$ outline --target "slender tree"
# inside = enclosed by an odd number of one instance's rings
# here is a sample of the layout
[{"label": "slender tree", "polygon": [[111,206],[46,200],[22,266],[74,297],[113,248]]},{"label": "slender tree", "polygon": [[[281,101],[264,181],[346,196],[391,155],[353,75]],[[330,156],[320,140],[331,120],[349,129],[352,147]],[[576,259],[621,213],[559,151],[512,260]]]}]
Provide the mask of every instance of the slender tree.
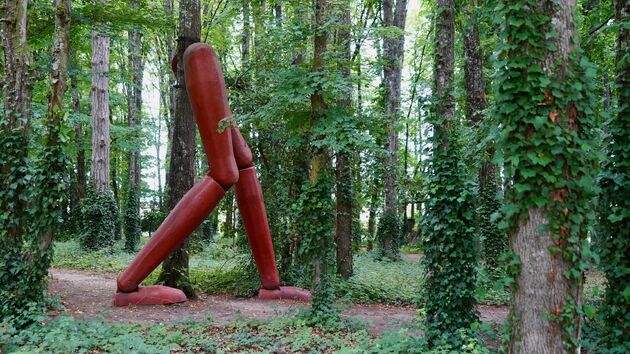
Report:
[{"label": "slender tree", "polygon": [[[464,47],[464,72],[466,92],[466,115],[472,126],[476,128],[478,132],[479,140],[483,140],[483,135],[487,130],[482,126],[487,106],[483,66],[483,53],[480,41],[478,18],[479,5],[477,0],[468,0],[465,5],[465,23],[463,27]],[[507,235],[498,228],[497,222],[492,220],[492,215],[500,209],[502,203],[498,198],[499,188],[497,167],[491,160],[494,153],[494,146],[490,146],[481,152],[481,167],[479,171],[479,192],[478,225],[480,236],[483,241],[483,251],[485,263],[490,269],[496,269],[499,265],[499,258],[507,249]]]},{"label": "slender tree", "polygon": [[385,257],[395,260],[398,256],[399,238],[398,207],[397,203],[398,153],[398,137],[397,126],[399,121],[400,111],[402,68],[404,55],[404,34],[407,10],[407,0],[383,0],[383,24],[395,33],[388,33],[383,40],[383,63],[384,110],[388,120],[388,134],[386,142],[386,154],[384,162],[384,209],[379,232],[381,236],[379,240],[380,250]]},{"label": "slender tree", "polygon": [[[177,54],[177,88],[175,100],[175,111],[172,142],[170,154],[169,177],[167,181],[167,206],[169,210],[173,209],[186,192],[193,186],[195,175],[196,148],[195,135],[195,120],[189,103],[184,79],[183,62],[183,54],[188,46],[200,40],[201,25],[199,0],[182,0],[180,3],[179,26]],[[168,286],[181,288],[190,299],[196,295],[188,279],[189,269],[189,252],[188,241],[185,242],[164,261],[162,270],[158,281]]]},{"label": "slender tree", "polygon": [[[109,54],[110,39],[109,35],[103,28],[102,24],[100,29],[93,29],[92,36],[92,152],[91,173],[92,183],[96,191],[106,194],[110,192],[110,135],[109,130],[110,126],[109,87]],[[94,0],[104,4],[109,0]]]},{"label": "slender tree", "polygon": [[[300,217],[303,221],[301,233],[306,240],[299,246],[311,257],[313,268],[313,279],[312,286],[314,293],[312,312],[314,321],[318,321],[332,314],[332,304],[334,295],[329,282],[329,258],[334,245],[332,202],[330,192],[334,185],[330,162],[330,156],[326,147],[316,146],[313,142],[320,138],[317,132],[321,127],[327,107],[324,97],[324,93],[320,78],[315,85],[315,89],[310,97],[311,108],[310,123],[310,168],[308,182],[303,185],[302,192],[300,196],[301,206],[301,213]],[[314,4],[313,33],[313,49],[312,72],[321,78],[325,76],[327,47],[329,35],[329,29],[324,26],[330,10],[327,0],[316,0]]]},{"label": "slender tree", "polygon": [[[349,151],[343,150],[336,153],[336,225],[335,230],[337,270],[337,273],[346,279],[352,275],[353,271],[352,245],[353,225],[353,179],[352,172],[351,155]],[[341,5],[340,12],[340,28],[337,32],[337,43],[340,47],[341,55],[340,61],[341,73],[345,80],[349,80],[351,72],[351,59],[350,55],[351,35],[350,30],[352,25],[351,21],[349,3],[347,2]],[[350,107],[352,102],[351,97],[345,97],[338,100],[337,104],[349,114]]]},{"label": "slender tree", "polygon": [[475,274],[476,252],[474,246],[473,205],[471,187],[467,170],[462,158],[462,138],[459,132],[460,128],[455,116],[455,101],[453,91],[455,28],[455,7],[454,0],[438,0],[435,19],[433,86],[434,102],[430,118],[433,129],[433,135],[430,140],[432,154],[429,164],[429,170],[426,206],[427,210],[424,220],[424,231],[423,246],[425,253],[423,260],[426,270],[423,298],[425,302],[427,335],[431,344],[436,345],[444,337],[458,341],[457,333],[468,329],[477,319],[474,307]]},{"label": "slender tree", "polygon": [[[140,198],[141,164],[140,150],[142,147],[134,144],[133,150],[127,153],[128,171],[128,185],[126,207],[124,216],[125,220],[125,246],[128,251],[134,251],[139,242],[141,230],[140,225]],[[139,137],[136,133],[141,124],[140,121],[142,109],[142,84],[144,67],[142,41],[142,33],[139,29],[135,29],[128,31],[128,57],[129,65],[132,77],[130,88],[128,94],[128,125],[134,132],[134,137]],[[135,7],[139,6],[138,0],[135,0],[130,4]]]}]

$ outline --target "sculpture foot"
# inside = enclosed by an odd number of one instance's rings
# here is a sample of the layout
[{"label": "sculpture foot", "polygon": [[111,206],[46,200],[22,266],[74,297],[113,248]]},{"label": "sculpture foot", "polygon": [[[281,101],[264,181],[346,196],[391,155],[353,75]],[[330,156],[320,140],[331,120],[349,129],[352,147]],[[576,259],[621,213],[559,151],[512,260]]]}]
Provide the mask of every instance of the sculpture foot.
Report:
[{"label": "sculpture foot", "polygon": [[282,286],[278,289],[273,290],[261,289],[259,290],[258,297],[262,299],[269,300],[290,300],[309,301],[311,300],[311,296],[310,292],[304,289],[296,287],[289,286],[283,287]]},{"label": "sculpture foot", "polygon": [[114,298],[114,306],[141,305],[164,305],[188,301],[185,294],[179,289],[158,285],[154,285],[155,286],[140,287],[135,291],[129,293],[117,292]]}]

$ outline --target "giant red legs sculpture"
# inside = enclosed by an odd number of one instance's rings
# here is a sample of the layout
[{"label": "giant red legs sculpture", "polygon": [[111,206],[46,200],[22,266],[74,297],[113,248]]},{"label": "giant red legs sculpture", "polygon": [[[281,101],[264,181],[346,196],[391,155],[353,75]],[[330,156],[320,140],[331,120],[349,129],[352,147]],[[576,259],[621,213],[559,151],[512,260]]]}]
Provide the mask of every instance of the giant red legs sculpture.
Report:
[{"label": "giant red legs sculpture", "polygon": [[186,301],[186,297],[181,290],[163,286],[138,287],[140,283],[174,250],[205,220],[231,186],[235,185],[237,203],[262,284],[259,297],[270,299],[292,299],[309,300],[310,294],[305,290],[293,287],[281,287],[268,225],[261,188],[252,161],[252,154],[237,128],[220,129],[219,123],[223,118],[231,116],[224,80],[217,58],[212,48],[204,44],[197,43],[188,47],[184,54],[184,69],[186,86],[191,106],[195,116],[203,144],[211,169],[203,179],[191,188],[170,213],[152,237],[118,278],[114,304],[121,307],[130,304],[165,304]]}]

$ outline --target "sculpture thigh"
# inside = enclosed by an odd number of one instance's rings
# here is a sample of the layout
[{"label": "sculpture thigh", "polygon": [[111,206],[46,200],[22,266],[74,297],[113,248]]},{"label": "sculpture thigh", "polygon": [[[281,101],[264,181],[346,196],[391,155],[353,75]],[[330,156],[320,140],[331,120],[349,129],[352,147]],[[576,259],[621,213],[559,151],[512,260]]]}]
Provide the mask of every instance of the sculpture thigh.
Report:
[{"label": "sculpture thigh", "polygon": [[237,202],[264,289],[274,290],[279,288],[279,278],[261,190],[252,161],[252,154],[237,128],[219,127],[221,119],[231,116],[224,80],[214,51],[207,45],[198,43],[189,46],[184,55],[184,67],[186,86],[191,106],[195,116],[210,168],[210,172],[183,197],[125,271],[118,277],[118,292],[133,292],[144,279],[203,222],[232,185],[236,184],[236,192]]}]

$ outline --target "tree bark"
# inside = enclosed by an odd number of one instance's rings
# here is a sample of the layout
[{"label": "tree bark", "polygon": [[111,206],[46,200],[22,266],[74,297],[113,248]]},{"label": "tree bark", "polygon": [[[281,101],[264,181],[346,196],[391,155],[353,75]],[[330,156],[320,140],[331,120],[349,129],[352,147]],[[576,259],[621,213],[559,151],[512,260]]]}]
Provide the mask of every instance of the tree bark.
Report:
[{"label": "tree bark", "polygon": [[2,87],[4,108],[2,127],[8,131],[14,131],[22,136],[18,142],[20,146],[15,148],[14,162],[0,167],[2,175],[2,181],[4,185],[15,184],[14,196],[7,206],[11,205],[13,212],[13,219],[9,224],[8,232],[9,240],[16,243],[22,242],[27,205],[25,201],[21,199],[27,186],[22,182],[27,170],[26,162],[30,124],[30,114],[32,98],[29,75],[30,62],[30,53],[27,42],[28,0],[5,0],[3,8],[2,31],[3,65],[4,78]]},{"label": "tree bark", "polygon": [[[510,317],[513,322],[508,352],[513,353],[570,353],[563,340],[564,331],[558,321],[547,318],[553,314],[557,314],[564,305],[571,294],[572,281],[563,276],[572,268],[572,264],[549,250],[556,244],[550,232],[541,230],[542,226],[549,223],[545,216],[545,210],[534,207],[527,210],[526,214],[510,235],[510,245],[514,253],[520,260],[520,273],[516,279],[516,289],[513,295]],[[556,50],[547,50],[541,64],[546,76],[559,80],[561,86],[563,74],[570,68],[569,56],[576,49],[577,39],[575,26],[576,0],[545,0],[535,9],[536,15],[544,15],[550,18],[550,28],[541,30],[555,31],[556,36],[549,40],[555,45]],[[578,316],[575,320],[575,333],[570,334],[579,337],[581,329],[581,320]],[[580,306],[578,294],[573,294],[578,301],[576,306]],[[563,178],[570,178],[568,173]],[[578,344],[576,351],[580,351]]]},{"label": "tree bark", "polygon": [[[85,151],[83,139],[83,124],[78,122],[75,131],[75,142],[77,149],[77,157],[76,169],[77,169],[73,200],[74,207],[78,207],[80,201],[86,193],[87,187],[87,183],[85,159]],[[76,74],[70,74],[71,95],[72,99],[73,112],[76,114],[81,113],[80,98],[78,87],[78,79]]]},{"label": "tree bark", "polygon": [[[44,188],[50,192],[51,202],[44,202],[47,211],[53,214],[61,215],[63,197],[58,187],[62,182],[66,167],[61,157],[63,156],[59,140],[64,112],[63,101],[65,93],[68,70],[69,37],[71,14],[71,5],[70,0],[55,0],[55,28],[52,55],[53,61],[51,69],[51,92],[48,107],[46,123],[47,129],[47,148],[51,158],[47,163],[48,170],[46,175]],[[57,224],[55,220],[40,242],[40,250],[47,250],[52,242],[56,232]]]},{"label": "tree bark", "polygon": [[242,9],[243,21],[242,43],[241,45],[242,49],[241,58],[242,70],[244,71],[248,68],[249,64],[251,34],[250,15],[250,0],[243,0],[243,11]]},{"label": "tree bark", "polygon": [[436,116],[442,120],[442,123],[434,126],[434,141],[438,142],[437,149],[444,149],[448,144],[448,131],[453,124],[453,120],[455,113],[455,101],[452,93],[452,89],[454,70],[454,46],[455,42],[454,17],[455,6],[453,0],[438,0],[437,4],[439,13],[436,22],[436,30],[434,40],[435,47],[434,72],[434,95],[437,99],[436,110]]},{"label": "tree bark", "polygon": [[[169,170],[167,206],[171,211],[182,197],[194,184],[196,155],[195,126],[193,114],[189,103],[184,79],[183,62],[183,53],[188,46],[199,41],[201,28],[200,9],[200,0],[181,0],[180,5],[179,30],[177,55],[178,59],[177,76],[177,86],[172,144]],[[177,287],[183,290],[189,298],[195,297],[194,291],[188,279],[189,269],[189,252],[188,241],[184,241],[180,247],[176,250],[164,261],[161,274],[158,281],[168,286]]]},{"label": "tree bark", "polygon": [[[144,68],[142,42],[142,32],[136,28],[128,32],[129,63],[132,75],[131,89],[128,95],[128,126],[133,129],[140,125],[140,116],[142,108],[142,94],[143,72]],[[140,153],[139,147],[128,154],[128,163],[129,187],[138,197],[140,192],[141,167],[140,162]],[[132,2],[132,6],[138,7],[140,3],[136,0]]]},{"label": "tree bark", "polygon": [[[314,0],[314,25],[312,71],[318,75],[322,75],[326,64],[325,57],[328,39],[328,33],[324,26],[328,5],[326,0]],[[320,291],[328,275],[328,264],[327,253],[329,245],[329,241],[327,235],[321,235],[317,253],[313,259],[313,282],[312,286],[316,294]],[[312,186],[321,182],[319,179],[320,175],[327,169],[330,159],[327,151],[321,148],[315,148],[310,158],[310,166],[309,179]],[[310,97],[311,105],[311,126],[314,126],[321,117],[327,107],[325,101],[321,85],[319,85]]]},{"label": "tree bark", "polygon": [[[384,109],[389,121],[388,126],[388,134],[385,148],[386,152],[384,164],[384,212],[393,216],[398,220],[397,199],[398,188],[397,184],[398,174],[398,134],[396,128],[399,122],[401,93],[401,81],[404,52],[404,33],[399,33],[396,37],[388,36],[383,39],[383,57]],[[385,26],[392,27],[404,32],[407,10],[407,0],[383,0],[383,20]],[[383,252],[385,256],[392,259],[396,258],[397,248],[397,235],[388,233],[383,236]]]},{"label": "tree bark", "polygon": [[[166,82],[167,81],[168,102],[167,107],[168,111],[167,118],[167,135],[166,156],[171,156],[171,149],[173,145],[173,137],[175,110],[175,87],[177,78],[167,74]],[[173,43],[174,29],[169,28],[166,34],[165,32],[167,46],[166,61],[168,65],[172,57],[176,55],[174,52]],[[164,0],[164,7],[167,18],[173,16],[173,0]],[[165,162],[166,167],[165,182],[166,187],[169,187],[170,167],[168,158]],[[165,66],[170,67],[170,65]]]},{"label": "tree bark", "polygon": [[[104,29],[94,29],[92,33],[92,152],[91,175],[94,188],[99,192],[106,193],[110,191],[109,181],[110,177],[110,145],[109,122],[110,116],[108,84],[109,86],[109,53],[110,37]],[[107,3],[108,0],[97,0],[98,2]]]},{"label": "tree bark", "polygon": [[[464,72],[466,92],[466,116],[473,127],[478,129],[484,118],[484,112],[487,107],[483,67],[483,53],[480,42],[477,15],[479,5],[477,0],[469,0],[466,4],[464,34]],[[493,227],[495,232],[480,235],[485,241],[484,250],[494,247],[498,251],[489,253],[483,252],[487,265],[493,268],[498,265],[497,257],[504,245],[507,250],[507,236],[497,240],[494,236],[501,234],[490,219],[491,214],[497,210],[490,210],[500,204],[490,202],[495,199],[498,192],[497,173],[497,166],[491,162],[494,151],[494,147],[490,146],[483,152],[482,160],[478,178],[480,207],[483,211],[479,215],[484,220],[479,220],[481,232]],[[481,241],[477,239],[478,246],[482,249]]]}]

